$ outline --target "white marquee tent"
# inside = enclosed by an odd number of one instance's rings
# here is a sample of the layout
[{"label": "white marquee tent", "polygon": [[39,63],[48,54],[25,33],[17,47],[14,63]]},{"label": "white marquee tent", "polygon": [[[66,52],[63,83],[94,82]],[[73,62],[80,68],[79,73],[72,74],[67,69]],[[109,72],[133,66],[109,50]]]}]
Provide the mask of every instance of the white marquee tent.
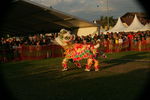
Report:
[{"label": "white marquee tent", "polygon": [[83,28],[80,28],[73,31],[78,31],[76,32],[78,36],[86,36],[90,34],[93,35],[98,33],[98,27],[87,27]]},{"label": "white marquee tent", "polygon": [[146,24],[145,26],[140,29],[140,31],[150,31],[150,24]]},{"label": "white marquee tent", "polygon": [[141,31],[139,30],[145,26],[142,24],[141,23],[138,19],[136,15],[135,16],[130,26],[123,31],[126,32],[134,32]]},{"label": "white marquee tent", "polygon": [[122,22],[120,18],[121,17],[119,17],[117,22],[115,26],[111,29],[106,32],[121,32],[127,28]]}]

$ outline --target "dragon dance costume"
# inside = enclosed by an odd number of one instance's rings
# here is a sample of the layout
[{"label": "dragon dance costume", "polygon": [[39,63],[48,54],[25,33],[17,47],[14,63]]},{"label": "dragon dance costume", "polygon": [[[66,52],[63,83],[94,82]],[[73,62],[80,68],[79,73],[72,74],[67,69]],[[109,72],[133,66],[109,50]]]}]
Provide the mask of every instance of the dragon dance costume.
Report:
[{"label": "dragon dance costume", "polygon": [[77,67],[81,67],[80,63],[78,62],[83,59],[87,59],[87,62],[85,71],[90,71],[91,67],[94,61],[94,65],[95,71],[98,71],[99,69],[99,63],[97,59],[97,52],[98,54],[97,50],[99,46],[99,43],[97,46],[97,44],[95,45],[89,44],[73,43],[72,40],[73,42],[73,37],[75,37],[71,34],[69,33],[71,32],[64,29],[63,29],[61,30],[60,31],[60,32],[57,38],[55,38],[56,42],[63,47],[65,52],[64,53],[65,57],[62,62],[63,69],[62,71],[68,70],[66,69],[68,68],[67,64],[69,60],[72,60]]},{"label": "dragon dance costume", "polygon": [[88,72],[91,68],[91,66],[93,63],[92,63],[94,60],[95,64],[94,64],[95,70],[98,70],[99,68],[98,62],[96,58],[97,57],[97,53],[98,53],[96,48],[94,48],[94,45],[86,44],[82,44],[76,43],[78,44],[71,44],[64,47],[65,52],[64,52],[66,60],[65,58],[64,61],[63,60],[62,65],[64,68],[65,70],[67,67],[67,63],[69,59],[72,59],[76,66],[80,68],[81,67],[80,63],[77,62],[83,59],[88,59],[87,62],[86,69]]}]

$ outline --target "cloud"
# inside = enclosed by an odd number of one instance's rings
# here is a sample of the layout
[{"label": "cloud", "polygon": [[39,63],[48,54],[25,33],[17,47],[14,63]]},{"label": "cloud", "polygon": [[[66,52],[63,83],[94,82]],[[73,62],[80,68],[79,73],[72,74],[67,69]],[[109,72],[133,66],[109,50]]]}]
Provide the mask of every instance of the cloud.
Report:
[{"label": "cloud", "polygon": [[72,0],[30,0],[36,2],[40,4],[42,4],[46,6],[54,6],[61,3],[61,2],[70,3],[74,1]]},{"label": "cloud", "polygon": [[82,4],[83,4],[87,1],[85,0],[80,0],[79,2]]},{"label": "cloud", "polygon": [[73,2],[73,0],[61,0],[68,3],[70,2]]},{"label": "cloud", "polygon": [[72,9],[68,12],[72,13],[76,13],[86,11],[83,9]]},{"label": "cloud", "polygon": [[[48,6],[52,6],[56,5],[64,0],[32,0],[30,1],[36,2],[43,5]],[[71,0],[67,0],[65,1],[69,1]]]},{"label": "cloud", "polygon": [[109,9],[109,14],[110,16],[114,16],[116,17],[121,16],[127,12],[136,12],[142,11],[142,9],[135,0],[108,0],[108,9],[107,8],[107,0],[31,0],[33,1],[42,4],[46,6],[52,6],[53,8],[64,12],[70,14],[86,19],[91,19],[98,18],[100,16],[106,16],[107,14],[107,10]]}]

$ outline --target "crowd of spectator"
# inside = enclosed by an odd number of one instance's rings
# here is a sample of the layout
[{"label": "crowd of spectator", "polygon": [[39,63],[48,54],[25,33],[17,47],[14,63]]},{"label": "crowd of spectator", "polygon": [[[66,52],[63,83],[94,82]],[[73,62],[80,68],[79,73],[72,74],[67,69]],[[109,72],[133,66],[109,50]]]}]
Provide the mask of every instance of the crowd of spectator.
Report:
[{"label": "crowd of spectator", "polygon": [[[139,51],[148,49],[149,51],[150,47],[150,31],[146,31],[142,32],[129,32],[111,33],[104,34],[101,32],[100,34],[96,34],[92,35],[90,34],[86,36],[77,36],[76,34],[74,42],[77,43],[90,43],[94,44],[96,43],[100,43],[101,49],[102,50],[105,52],[110,52],[110,53],[114,52],[118,52],[128,50],[135,50],[135,49]],[[42,46],[45,46],[54,45],[53,43],[54,39],[58,36],[58,33],[51,33],[47,34],[38,34],[26,36],[18,37],[13,37],[9,36],[4,38],[5,37],[1,37],[0,40],[0,53],[1,51],[0,59],[4,61],[9,59],[13,59],[15,53],[16,56],[16,50],[21,48],[24,46],[29,46],[30,48],[35,47],[33,48],[38,48]],[[7,54],[7,58],[6,56]]]},{"label": "crowd of spectator", "polygon": [[22,49],[20,48],[27,46],[25,47],[30,47],[32,49],[33,47],[39,49],[39,47],[43,45],[48,45],[46,46],[53,44],[53,41],[58,34],[56,33],[48,33],[44,34],[36,34],[32,35],[20,36],[12,36],[8,35],[5,37],[1,37],[0,40],[0,61],[3,61],[4,62],[10,59],[14,59],[14,56],[15,58],[18,54],[18,49]]},{"label": "crowd of spectator", "polygon": [[27,45],[39,45],[37,44],[42,45],[48,45],[52,44],[52,42],[55,38],[56,36],[57,38],[57,33],[53,33],[49,34],[43,34],[45,35],[41,34],[36,34],[32,36],[31,35],[27,36],[17,37],[10,37],[10,36],[5,38],[3,37],[0,38],[0,46],[7,44],[8,45],[14,47],[12,46]]},{"label": "crowd of spectator", "polygon": [[127,50],[131,50],[135,49],[139,51],[148,49],[150,47],[145,47],[149,45],[147,44],[150,44],[150,31],[145,31],[143,32],[126,32],[112,33],[102,34],[104,33],[97,34],[99,35],[95,34],[93,37],[90,33],[88,36],[85,36],[77,37],[75,41],[77,43],[91,43],[95,44],[98,41],[105,50],[105,52],[121,51],[125,49]]}]

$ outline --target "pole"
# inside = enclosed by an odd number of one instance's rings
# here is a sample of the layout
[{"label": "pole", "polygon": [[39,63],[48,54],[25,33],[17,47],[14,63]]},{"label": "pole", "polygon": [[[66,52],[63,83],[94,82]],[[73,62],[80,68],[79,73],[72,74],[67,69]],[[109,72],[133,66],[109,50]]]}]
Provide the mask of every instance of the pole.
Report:
[{"label": "pole", "polygon": [[107,1],[107,25],[109,31],[109,9],[108,4],[108,0]]}]

